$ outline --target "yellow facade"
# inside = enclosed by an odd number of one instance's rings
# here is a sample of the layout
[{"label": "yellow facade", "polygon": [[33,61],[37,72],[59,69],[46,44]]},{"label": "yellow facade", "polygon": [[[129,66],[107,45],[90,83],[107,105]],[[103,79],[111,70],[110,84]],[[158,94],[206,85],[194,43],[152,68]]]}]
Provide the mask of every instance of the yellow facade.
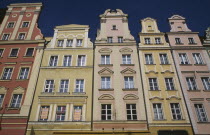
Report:
[{"label": "yellow facade", "polygon": [[93,54],[93,45],[88,37],[89,26],[85,25],[65,25],[61,26],[57,26],[55,29],[54,37],[49,39],[50,41],[47,46],[44,52],[37,82],[36,90],[27,131],[27,134],[32,134],[32,133],[45,135],[52,134],[59,132],[86,131],[90,131],[91,127],[92,96]]}]

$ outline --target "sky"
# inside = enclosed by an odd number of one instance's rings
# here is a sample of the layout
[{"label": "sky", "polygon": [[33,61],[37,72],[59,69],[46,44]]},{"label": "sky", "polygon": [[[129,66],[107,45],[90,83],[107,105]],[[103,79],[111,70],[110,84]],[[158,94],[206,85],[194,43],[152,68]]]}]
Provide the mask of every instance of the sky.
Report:
[{"label": "sky", "polygon": [[159,30],[162,32],[170,32],[170,27],[167,19],[173,15],[177,14],[182,16],[186,18],[188,27],[195,32],[200,32],[199,35],[203,36],[205,31],[210,25],[210,0],[0,0],[0,8],[6,8],[8,4],[15,3],[29,3],[42,2],[43,6],[38,22],[39,27],[44,35],[46,37],[53,36],[55,26],[71,24],[76,24],[89,25],[90,27],[89,36],[93,42],[95,40],[97,31],[100,27],[100,22],[99,15],[104,13],[105,9],[120,9],[129,16],[128,20],[129,26],[131,33],[135,38],[138,42],[138,34],[141,30],[140,20],[149,17],[156,19],[158,24]]}]

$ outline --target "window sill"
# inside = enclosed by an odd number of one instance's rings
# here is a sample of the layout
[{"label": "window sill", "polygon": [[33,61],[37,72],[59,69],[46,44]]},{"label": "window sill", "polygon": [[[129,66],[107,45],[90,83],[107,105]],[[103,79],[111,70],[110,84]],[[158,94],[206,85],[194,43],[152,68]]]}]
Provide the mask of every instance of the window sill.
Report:
[{"label": "window sill", "polygon": [[54,92],[41,92],[42,95],[54,95]]},{"label": "window sill", "polygon": [[206,64],[193,64],[196,66],[206,66]]},{"label": "window sill", "polygon": [[8,59],[14,59],[19,57],[13,57],[9,56]]},{"label": "window sill", "polygon": [[175,89],[171,90],[165,90],[168,91],[179,91]]},{"label": "window sill", "polygon": [[138,88],[124,88],[121,90],[126,91],[138,91]]},{"label": "window sill", "polygon": [[205,92],[210,92],[210,90],[202,90]]},{"label": "window sill", "polygon": [[192,64],[178,64],[181,66],[192,66]]},{"label": "window sill", "polygon": [[0,81],[12,81],[12,79],[1,79]]},{"label": "window sill", "polygon": [[186,90],[189,92],[201,92],[201,90]]},{"label": "window sill", "polygon": [[157,65],[155,64],[144,64],[147,65]]},{"label": "window sill", "polygon": [[23,58],[34,58],[34,56],[23,56]]},{"label": "window sill", "polygon": [[83,92],[74,92],[71,94],[76,95],[85,95],[87,93]]},{"label": "window sill", "polygon": [[159,64],[162,65],[172,65],[169,63],[167,64]]},{"label": "window sill", "polygon": [[28,79],[16,79],[16,81],[26,81],[30,79]]},{"label": "window sill", "polygon": [[155,45],[164,45],[164,43],[155,43]]},{"label": "window sill", "polygon": [[197,45],[197,43],[188,43],[188,45]]},{"label": "window sill", "polygon": [[76,47],[84,47],[82,45],[78,46],[77,44]]},{"label": "window sill", "polygon": [[22,108],[19,107],[15,108],[11,107],[8,107],[7,110],[20,110]]},{"label": "window sill", "polygon": [[136,64],[120,64],[120,66],[134,66]]},{"label": "window sill", "polygon": [[110,67],[114,65],[112,64],[100,64],[97,66],[102,67]]},{"label": "window sill", "polygon": [[196,122],[199,124],[210,124],[210,122],[206,121],[208,122]]},{"label": "window sill", "polygon": [[160,90],[148,90],[151,91],[162,91]]},{"label": "window sill", "polygon": [[112,88],[108,88],[110,89],[97,89],[100,91],[114,91],[114,89]]},{"label": "window sill", "polygon": [[182,43],[174,43],[177,45],[185,45]]},{"label": "window sill", "polygon": [[69,92],[56,92],[56,95],[69,95],[71,93]]},{"label": "window sill", "polygon": [[186,119],[182,119],[176,120],[178,119],[172,119],[172,121],[184,121]]},{"label": "window sill", "polygon": [[167,119],[153,119],[153,121],[167,121]]}]

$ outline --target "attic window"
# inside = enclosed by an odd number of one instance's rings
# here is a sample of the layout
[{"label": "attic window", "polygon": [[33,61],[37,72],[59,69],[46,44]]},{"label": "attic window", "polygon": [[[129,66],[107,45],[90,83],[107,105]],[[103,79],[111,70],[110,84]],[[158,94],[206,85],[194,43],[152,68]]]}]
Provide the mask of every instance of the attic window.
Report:
[{"label": "attic window", "polygon": [[181,26],[176,27],[178,28],[178,31],[183,31]]},{"label": "attic window", "polygon": [[148,30],[152,30],[152,26],[150,24],[148,27]]},{"label": "attic window", "polygon": [[112,28],[112,30],[117,30],[116,27],[116,25],[113,25]]}]

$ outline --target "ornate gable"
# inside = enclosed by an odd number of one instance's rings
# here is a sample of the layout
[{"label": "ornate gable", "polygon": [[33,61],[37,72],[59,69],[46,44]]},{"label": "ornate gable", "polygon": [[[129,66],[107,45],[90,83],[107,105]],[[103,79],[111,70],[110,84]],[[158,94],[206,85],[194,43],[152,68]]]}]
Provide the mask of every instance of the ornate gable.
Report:
[{"label": "ornate gable", "polygon": [[136,71],[128,67],[120,72],[123,74],[136,74]]},{"label": "ornate gable", "polygon": [[177,96],[173,95],[165,99],[168,100],[173,100],[171,99],[181,100],[181,98]]},{"label": "ornate gable", "polygon": [[97,99],[100,100],[114,100],[114,97],[112,95],[108,94],[104,94],[102,95]]},{"label": "ornate gable", "polygon": [[14,89],[13,93],[24,93],[25,90],[26,89],[20,86],[19,86],[15,88]]},{"label": "ornate gable", "polygon": [[108,68],[104,68],[98,72],[99,74],[104,75],[109,75],[114,73],[115,72]]},{"label": "ornate gable", "polygon": [[185,19],[185,18],[179,15],[174,15],[170,18],[168,19],[174,19],[181,20]]},{"label": "ornate gable", "polygon": [[6,93],[7,92],[7,88],[3,86],[0,86],[0,93]]},{"label": "ornate gable", "polygon": [[125,95],[123,99],[126,100],[138,100],[140,98],[136,95],[132,94],[129,94]]}]

